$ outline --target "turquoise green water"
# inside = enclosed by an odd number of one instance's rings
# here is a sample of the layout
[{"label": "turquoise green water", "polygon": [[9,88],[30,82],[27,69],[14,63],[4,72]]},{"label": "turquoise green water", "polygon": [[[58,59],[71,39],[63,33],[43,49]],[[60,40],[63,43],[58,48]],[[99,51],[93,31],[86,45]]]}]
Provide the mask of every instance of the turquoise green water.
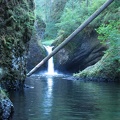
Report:
[{"label": "turquoise green water", "polygon": [[77,81],[66,79],[68,78],[64,76],[54,77],[33,76],[29,78],[28,78],[26,82],[29,85],[34,87],[29,88],[25,88],[24,91],[18,92],[13,92],[9,95],[11,99],[14,104],[15,109],[15,113],[13,119],[14,120],[120,120],[120,85],[116,83],[105,83],[89,82]]}]

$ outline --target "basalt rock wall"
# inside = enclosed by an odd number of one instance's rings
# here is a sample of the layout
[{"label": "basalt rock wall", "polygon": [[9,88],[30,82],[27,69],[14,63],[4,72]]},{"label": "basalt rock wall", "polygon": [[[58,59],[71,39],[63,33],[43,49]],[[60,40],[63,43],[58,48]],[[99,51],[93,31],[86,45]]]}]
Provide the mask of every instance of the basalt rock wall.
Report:
[{"label": "basalt rock wall", "polygon": [[[44,59],[47,54],[47,53],[44,47],[41,42],[42,41],[38,41],[37,36],[33,36],[31,40],[30,39],[29,49],[27,61],[27,71],[29,71],[35,67],[38,63]],[[39,68],[36,72],[37,73],[41,72],[45,70],[46,70],[47,66],[45,63],[44,65]]]},{"label": "basalt rock wall", "polygon": [[[61,71],[74,72],[79,72],[77,71],[82,70],[89,66],[93,65],[94,64],[100,60],[104,53],[103,51],[107,50],[106,49],[106,47],[100,44],[99,39],[98,41],[96,32],[93,32],[89,35],[83,33],[77,36],[71,40],[71,42],[57,53],[54,58],[55,64],[55,68]],[[54,45],[55,47],[57,43],[54,43]]]},{"label": "basalt rock wall", "polygon": [[28,47],[28,42],[30,39],[31,38],[34,21],[34,15],[33,10],[34,12],[34,5],[33,0],[0,0],[0,66],[4,71],[5,69],[4,75],[2,78],[1,82],[2,86],[6,88],[7,89],[16,89],[22,86],[23,85],[26,74],[26,62]]},{"label": "basalt rock wall", "polygon": [[[35,34],[33,34],[29,43],[29,50],[27,62],[27,70],[29,71],[36,66],[39,62],[43,60],[47,54],[47,53],[44,46],[43,45],[41,41],[44,37],[45,28],[46,26],[43,20],[41,20],[41,18],[37,16],[36,19],[34,26],[34,31],[33,33]],[[41,71],[46,70],[47,66],[45,63],[44,65],[39,68],[36,72],[38,73],[39,72],[43,72]]]}]

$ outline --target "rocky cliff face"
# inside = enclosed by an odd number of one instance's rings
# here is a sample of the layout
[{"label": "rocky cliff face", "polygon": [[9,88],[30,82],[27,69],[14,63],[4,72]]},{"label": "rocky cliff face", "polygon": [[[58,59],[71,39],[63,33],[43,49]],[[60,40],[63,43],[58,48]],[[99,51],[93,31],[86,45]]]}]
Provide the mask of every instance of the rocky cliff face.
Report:
[{"label": "rocky cliff face", "polygon": [[92,66],[87,67],[87,68],[82,71],[73,75],[79,80],[83,79],[89,81],[109,82],[119,82],[120,80],[120,73],[119,69],[120,65],[120,61],[113,58],[117,57],[116,56],[116,55],[120,56],[120,50],[118,49],[116,53],[111,53],[113,52],[109,53],[110,52],[106,53],[105,54],[102,58],[102,59]]},{"label": "rocky cliff face", "polygon": [[5,88],[10,89],[14,89],[18,88],[22,85],[23,85],[26,73],[26,59],[28,47],[28,42],[30,39],[32,31],[34,20],[34,16],[33,11],[34,7],[33,0],[0,0],[0,65],[3,69],[7,71],[3,78],[2,79],[2,84]]},{"label": "rocky cliff face", "polygon": [[[29,71],[33,68],[41,61],[42,61],[47,54],[47,53],[44,47],[41,42],[41,40],[44,36],[45,29],[46,25],[45,25],[44,21],[42,21],[40,17],[37,16],[36,19],[34,27],[34,32],[32,33],[34,33],[29,43],[29,52],[27,62],[27,70]],[[45,64],[37,70],[39,71],[38,72],[45,70],[47,65]]]},{"label": "rocky cliff face", "polygon": [[[93,65],[94,64],[100,60],[104,53],[102,52],[107,49],[106,48],[100,44],[99,40],[97,40],[97,34],[94,32],[93,32],[89,35],[91,36],[85,35],[87,34],[82,34],[76,37],[65,47],[58,52],[55,56],[55,68],[62,71],[73,72],[79,72],[77,71],[82,70],[89,66]],[[56,44],[58,43],[54,43],[54,45]]]},{"label": "rocky cliff face", "polygon": [[[27,61],[27,70],[29,71],[35,67],[38,63],[44,59],[47,54],[47,53],[44,47],[39,40],[39,43],[38,40],[34,35],[30,41],[29,47],[29,51]],[[46,69],[47,67],[47,66],[45,63],[44,65],[40,67],[37,71],[40,72],[42,69],[42,71]]]},{"label": "rocky cliff face", "polygon": [[[34,5],[33,0],[0,0],[0,84],[1,86],[7,89],[18,89],[23,86],[24,81],[26,74],[26,62],[28,47],[28,41],[30,40],[34,22],[34,13],[33,15]],[[0,120],[10,120],[13,112],[13,105],[11,101],[10,100],[0,88]]]}]

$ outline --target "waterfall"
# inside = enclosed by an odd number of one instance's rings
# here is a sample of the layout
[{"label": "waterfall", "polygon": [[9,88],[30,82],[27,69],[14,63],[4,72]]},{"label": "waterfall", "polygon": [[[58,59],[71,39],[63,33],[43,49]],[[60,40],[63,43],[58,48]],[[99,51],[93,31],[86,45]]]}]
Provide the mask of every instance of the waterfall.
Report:
[{"label": "waterfall", "polygon": [[[52,75],[56,74],[54,70],[54,66],[53,57],[51,57],[48,61],[48,68],[47,73],[48,75]],[[49,55],[52,51],[52,48],[54,47],[50,46],[44,46],[46,49]]]}]

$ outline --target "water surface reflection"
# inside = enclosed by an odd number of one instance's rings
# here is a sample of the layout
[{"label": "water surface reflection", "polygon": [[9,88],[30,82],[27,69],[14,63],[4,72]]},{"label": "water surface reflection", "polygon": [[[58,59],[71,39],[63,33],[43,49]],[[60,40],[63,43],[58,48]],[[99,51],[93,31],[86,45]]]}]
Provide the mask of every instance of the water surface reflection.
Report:
[{"label": "water surface reflection", "polygon": [[52,109],[51,110],[52,106],[53,98],[52,92],[53,88],[53,78],[52,77],[48,77],[47,80],[46,90],[44,96],[43,105],[44,113],[42,114],[47,115],[49,115],[51,113]]},{"label": "water surface reflection", "polygon": [[34,87],[33,89],[29,88],[25,88],[25,90],[18,93],[19,92],[14,92],[10,94],[11,100],[13,101],[15,108],[15,112],[13,120],[119,120],[120,116],[120,85],[115,83],[103,83],[89,82],[73,81],[69,80],[63,76],[58,77],[54,77],[36,76],[31,76],[26,82],[27,84]]}]

